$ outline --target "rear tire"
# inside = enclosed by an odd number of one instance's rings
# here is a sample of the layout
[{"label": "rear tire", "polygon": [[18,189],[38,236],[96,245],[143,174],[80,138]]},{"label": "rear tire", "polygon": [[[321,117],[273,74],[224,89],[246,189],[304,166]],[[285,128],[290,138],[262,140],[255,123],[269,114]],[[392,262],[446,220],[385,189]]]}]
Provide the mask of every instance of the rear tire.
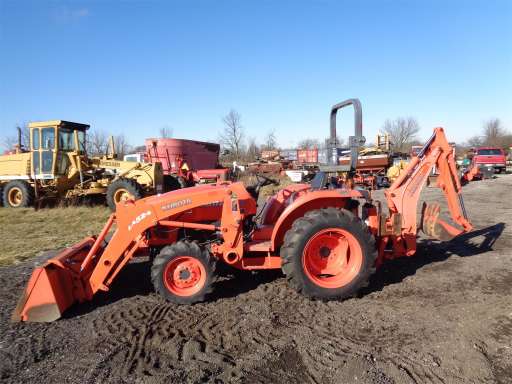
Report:
[{"label": "rear tire", "polygon": [[215,265],[208,251],[200,248],[195,242],[178,241],[179,242],[163,248],[155,258],[151,270],[151,279],[156,292],[162,296],[168,301],[180,304],[190,304],[203,301],[211,291],[215,269]]},{"label": "rear tire", "polygon": [[8,207],[15,208],[28,207],[32,206],[34,202],[34,190],[31,185],[27,182],[23,180],[14,180],[9,182],[3,187],[3,191],[2,195],[3,199],[3,206]]},{"label": "rear tire", "polygon": [[136,200],[140,199],[143,195],[142,188],[135,180],[131,179],[120,178],[109,185],[107,189],[106,198],[107,203],[111,210],[114,211],[116,210],[116,203],[119,203],[130,198]]},{"label": "rear tire", "polygon": [[289,282],[298,292],[314,298],[327,299],[341,299],[353,296],[363,287],[367,286],[369,278],[375,271],[375,262],[377,255],[374,238],[363,221],[345,209],[328,208],[308,212],[303,218],[297,219],[286,233],[283,246],[280,251],[283,263],[282,268]]}]

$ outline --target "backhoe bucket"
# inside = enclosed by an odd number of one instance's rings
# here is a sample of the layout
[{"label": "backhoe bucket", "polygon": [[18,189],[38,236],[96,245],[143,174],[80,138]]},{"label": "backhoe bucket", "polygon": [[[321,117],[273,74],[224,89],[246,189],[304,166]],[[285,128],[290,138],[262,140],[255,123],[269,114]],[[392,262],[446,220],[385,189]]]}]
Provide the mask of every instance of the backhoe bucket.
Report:
[{"label": "backhoe bucket", "polygon": [[440,205],[437,203],[433,203],[427,204],[425,201],[422,208],[421,228],[424,233],[429,236],[444,241],[448,241],[465,232],[456,228],[446,222],[439,217],[440,213]]},{"label": "backhoe bucket", "polygon": [[12,321],[51,322],[61,317],[62,313],[76,301],[83,301],[85,297],[83,286],[79,272],[80,262],[85,256],[94,242],[94,238],[88,238],[74,246],[63,250],[55,257],[50,259],[42,266],[36,268],[31,275],[24,292],[20,298],[11,318]]}]

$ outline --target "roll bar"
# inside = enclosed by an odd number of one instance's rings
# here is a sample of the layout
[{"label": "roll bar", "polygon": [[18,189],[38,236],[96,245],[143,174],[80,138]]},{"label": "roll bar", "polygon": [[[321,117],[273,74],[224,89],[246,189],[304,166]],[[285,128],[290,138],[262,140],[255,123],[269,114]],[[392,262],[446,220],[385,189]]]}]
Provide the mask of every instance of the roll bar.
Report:
[{"label": "roll bar", "polygon": [[[331,109],[330,116],[330,136],[328,148],[329,152],[328,167],[323,167],[321,168],[327,172],[347,172],[351,173],[355,172],[357,164],[359,148],[365,143],[365,138],[362,134],[362,109],[360,100],[356,98],[346,100],[334,105]],[[351,105],[354,107],[354,136],[349,136],[350,158],[349,166],[338,165],[337,142],[337,138],[336,121],[338,110]]]}]

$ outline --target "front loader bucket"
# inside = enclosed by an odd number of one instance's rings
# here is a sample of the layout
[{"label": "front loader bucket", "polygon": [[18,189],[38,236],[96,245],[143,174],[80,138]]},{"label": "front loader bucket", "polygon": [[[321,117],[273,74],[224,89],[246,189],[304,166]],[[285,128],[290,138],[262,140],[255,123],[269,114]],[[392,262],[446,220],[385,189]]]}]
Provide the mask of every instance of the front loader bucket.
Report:
[{"label": "front loader bucket", "polygon": [[425,201],[422,208],[421,225],[422,232],[429,236],[444,241],[448,241],[465,232],[464,230],[460,230],[449,224],[440,218],[440,205],[437,203],[433,203],[427,204]]},{"label": "front loader bucket", "polygon": [[71,288],[72,286],[71,277],[68,271],[59,268],[54,265],[50,264],[43,267],[39,267],[35,269],[31,277],[23,294],[20,298],[11,318],[12,321],[50,322],[60,318],[64,310],[68,308],[74,301]]},{"label": "front loader bucket", "polygon": [[42,266],[38,267],[34,270],[20,299],[11,317],[11,321],[51,322],[61,317],[62,313],[76,301],[83,301],[85,297],[83,286],[79,272],[80,262],[85,256],[94,242],[94,238],[88,238],[72,247],[65,249],[55,257],[50,259]]}]

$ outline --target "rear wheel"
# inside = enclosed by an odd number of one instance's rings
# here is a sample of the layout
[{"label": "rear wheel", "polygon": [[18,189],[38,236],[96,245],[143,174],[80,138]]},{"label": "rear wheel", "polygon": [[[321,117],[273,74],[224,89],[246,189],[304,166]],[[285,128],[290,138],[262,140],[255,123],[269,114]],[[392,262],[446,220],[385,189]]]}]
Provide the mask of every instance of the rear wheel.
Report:
[{"label": "rear wheel", "polygon": [[3,205],[6,207],[18,208],[23,207],[28,207],[34,204],[34,190],[30,184],[23,180],[14,180],[7,183],[3,188]]},{"label": "rear wheel", "polygon": [[214,264],[208,251],[202,249],[195,243],[180,241],[172,245],[164,247],[154,259],[151,271],[152,282],[156,292],[163,296],[168,301],[180,304],[190,304],[202,301],[206,298],[207,294],[211,292],[214,272]]},{"label": "rear wheel", "polygon": [[136,181],[132,179],[124,179],[122,178],[115,181],[108,186],[107,191],[106,199],[108,205],[112,211],[115,211],[116,205],[122,202],[130,199],[135,200],[142,198],[143,195],[142,191],[142,187]]},{"label": "rear wheel", "polygon": [[302,218],[296,220],[290,230],[286,233],[284,243],[280,250],[283,261],[282,269],[291,285],[299,292],[311,297],[326,299],[341,299],[355,295],[359,289],[367,285],[369,277],[375,270],[374,266],[377,254],[373,237],[364,223],[352,213],[343,209],[328,208],[309,212]]}]

